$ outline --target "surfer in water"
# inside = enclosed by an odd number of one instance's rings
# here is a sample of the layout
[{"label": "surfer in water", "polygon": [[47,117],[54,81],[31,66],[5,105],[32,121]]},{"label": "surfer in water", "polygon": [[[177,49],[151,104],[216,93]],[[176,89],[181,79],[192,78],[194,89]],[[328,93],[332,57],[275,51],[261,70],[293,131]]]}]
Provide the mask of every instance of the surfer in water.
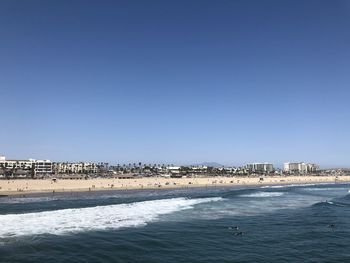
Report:
[{"label": "surfer in water", "polygon": [[246,233],[244,232],[240,232],[242,231],[235,233],[235,236],[242,236]]},{"label": "surfer in water", "polygon": [[234,230],[236,232],[232,233],[236,236],[242,236],[247,232],[239,231],[241,229],[237,226],[231,226],[227,228],[230,230]]}]

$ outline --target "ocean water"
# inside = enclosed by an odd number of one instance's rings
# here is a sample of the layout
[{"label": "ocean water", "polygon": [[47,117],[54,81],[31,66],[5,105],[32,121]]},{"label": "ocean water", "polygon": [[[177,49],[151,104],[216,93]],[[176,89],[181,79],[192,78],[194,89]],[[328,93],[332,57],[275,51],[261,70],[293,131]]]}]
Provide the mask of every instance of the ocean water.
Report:
[{"label": "ocean water", "polygon": [[325,185],[279,186],[241,189],[237,188],[220,188],[173,190],[116,191],[46,195],[40,195],[21,198],[0,198],[0,262],[157,262],[321,262],[350,262],[350,184],[326,184]]}]

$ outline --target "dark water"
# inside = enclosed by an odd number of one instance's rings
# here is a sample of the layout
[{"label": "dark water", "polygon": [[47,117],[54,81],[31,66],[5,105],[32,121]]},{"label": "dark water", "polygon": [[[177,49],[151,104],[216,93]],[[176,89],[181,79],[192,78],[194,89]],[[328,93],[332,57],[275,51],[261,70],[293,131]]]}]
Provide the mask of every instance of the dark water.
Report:
[{"label": "dark water", "polygon": [[[0,198],[0,262],[350,262],[350,185],[340,184],[338,185],[317,185],[278,187],[247,189],[202,189],[97,193],[32,197],[28,198]],[[239,230],[229,229],[230,226],[238,226]],[[236,234],[243,231],[242,235]]]}]

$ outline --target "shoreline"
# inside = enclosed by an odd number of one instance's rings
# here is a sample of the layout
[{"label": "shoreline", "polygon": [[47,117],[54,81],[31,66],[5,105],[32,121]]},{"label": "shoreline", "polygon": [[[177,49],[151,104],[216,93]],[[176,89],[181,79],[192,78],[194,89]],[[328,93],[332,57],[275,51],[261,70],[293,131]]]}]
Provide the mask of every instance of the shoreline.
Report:
[{"label": "shoreline", "polygon": [[15,180],[0,180],[0,197],[13,196],[23,196],[37,194],[87,192],[113,191],[144,190],[155,190],[201,188],[226,187],[241,187],[250,186],[254,187],[263,186],[290,185],[316,184],[339,183],[350,183],[350,176],[316,176],[310,175],[308,176],[277,176],[255,177],[214,177],[192,178],[173,178],[153,177],[130,179],[99,179],[77,180],[62,179],[55,182],[49,179],[37,180],[33,179]]}]

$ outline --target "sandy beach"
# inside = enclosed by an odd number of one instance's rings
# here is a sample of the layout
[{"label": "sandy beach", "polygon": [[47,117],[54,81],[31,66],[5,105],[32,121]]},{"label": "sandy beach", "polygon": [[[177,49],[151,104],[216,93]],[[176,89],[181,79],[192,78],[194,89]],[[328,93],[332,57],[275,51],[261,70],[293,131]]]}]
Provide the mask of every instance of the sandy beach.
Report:
[{"label": "sandy beach", "polygon": [[63,192],[91,191],[112,190],[154,189],[186,188],[197,187],[214,187],[227,186],[272,185],[295,184],[331,183],[343,183],[350,182],[350,176],[341,176],[337,177],[333,176],[273,176],[266,177],[262,180],[258,177],[216,177],[194,178],[165,178],[157,177],[130,179],[99,179],[77,180],[58,180],[55,182],[51,180],[0,180],[0,195],[20,195],[34,193]]}]

